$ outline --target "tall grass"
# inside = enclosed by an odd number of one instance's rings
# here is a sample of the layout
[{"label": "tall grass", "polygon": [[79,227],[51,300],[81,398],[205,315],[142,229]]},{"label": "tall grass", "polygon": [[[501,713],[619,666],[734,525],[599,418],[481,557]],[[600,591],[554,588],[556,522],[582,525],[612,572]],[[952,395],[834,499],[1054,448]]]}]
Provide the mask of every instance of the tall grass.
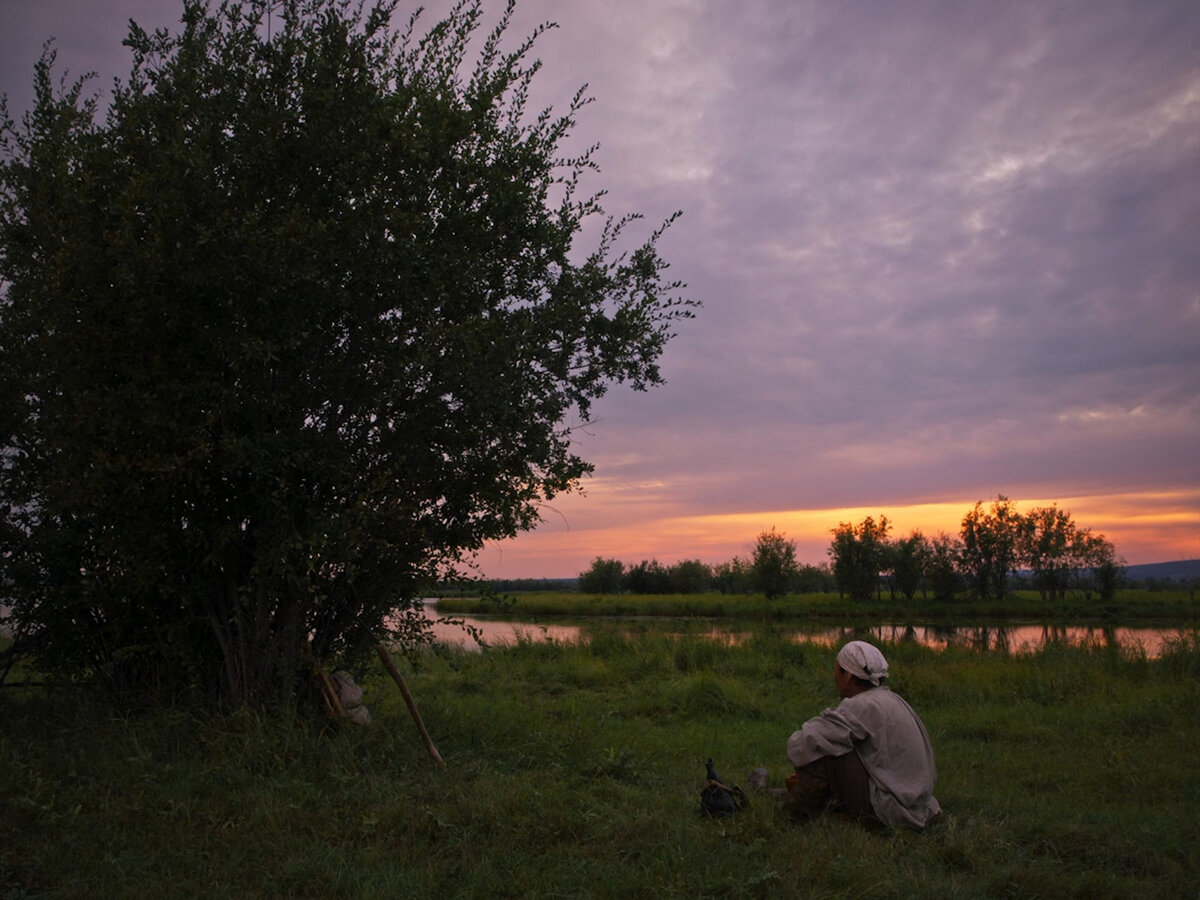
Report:
[{"label": "tall grass", "polygon": [[448,768],[441,772],[429,760],[394,686],[380,673],[364,680],[375,725],[333,734],[309,719],[245,715],[218,717],[166,710],[125,718],[78,697],[8,688],[0,698],[0,896],[93,897],[850,897],[1194,897],[1200,868],[1197,810],[1200,798],[1200,641],[1182,636],[1159,658],[1097,648],[1052,647],[1027,657],[888,644],[895,688],[919,710],[931,732],[939,762],[938,796],[949,815],[928,831],[869,833],[836,818],[793,825],[759,794],[741,817],[713,822],[696,815],[706,756],[732,781],[765,764],[778,785],[788,773],[783,742],[800,721],[836,701],[830,680],[834,649],[800,644],[769,626],[736,647],[704,638],[594,629],[589,642],[561,644],[526,641],[484,653],[453,652],[425,658],[407,676]]}]

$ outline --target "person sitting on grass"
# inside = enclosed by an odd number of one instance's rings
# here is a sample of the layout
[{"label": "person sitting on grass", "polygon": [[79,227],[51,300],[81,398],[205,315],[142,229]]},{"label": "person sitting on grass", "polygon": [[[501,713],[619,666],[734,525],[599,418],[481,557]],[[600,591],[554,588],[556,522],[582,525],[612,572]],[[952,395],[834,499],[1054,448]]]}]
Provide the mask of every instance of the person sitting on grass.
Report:
[{"label": "person sitting on grass", "polygon": [[787,754],[796,771],[788,779],[787,808],[801,819],[828,809],[837,809],[870,826],[902,824],[922,829],[940,813],[940,806],[932,794],[936,778],[935,758],[926,728],[916,712],[903,699],[883,683],[888,675],[888,663],[879,649],[867,642],[853,641],[840,648],[834,670],[834,678],[842,703],[805,722],[787,741]]}]

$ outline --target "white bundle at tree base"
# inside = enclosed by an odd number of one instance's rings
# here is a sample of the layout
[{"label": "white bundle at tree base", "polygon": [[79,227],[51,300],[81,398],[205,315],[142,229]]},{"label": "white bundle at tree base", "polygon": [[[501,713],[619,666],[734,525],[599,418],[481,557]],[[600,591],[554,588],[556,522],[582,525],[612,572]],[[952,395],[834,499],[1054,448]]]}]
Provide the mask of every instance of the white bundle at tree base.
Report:
[{"label": "white bundle at tree base", "polygon": [[338,698],[348,720],[356,724],[365,725],[371,724],[371,716],[369,710],[363,703],[363,692],[348,672],[340,670],[333,673],[332,678]]}]

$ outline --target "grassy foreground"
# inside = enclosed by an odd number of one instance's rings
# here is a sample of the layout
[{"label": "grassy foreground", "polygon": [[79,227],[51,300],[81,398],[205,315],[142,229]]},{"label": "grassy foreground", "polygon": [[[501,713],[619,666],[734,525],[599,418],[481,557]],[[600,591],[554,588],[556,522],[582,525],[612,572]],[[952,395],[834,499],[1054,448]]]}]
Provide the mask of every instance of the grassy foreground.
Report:
[{"label": "grassy foreground", "polygon": [[968,619],[1011,619],[1083,622],[1145,622],[1200,623],[1200,600],[1191,589],[1158,590],[1122,589],[1108,602],[1076,592],[1062,598],[1042,600],[1037,591],[1014,591],[1001,600],[962,597],[949,602],[915,597],[911,602],[889,596],[863,603],[832,593],[793,595],[770,600],[761,595],[703,594],[647,595],[625,594],[590,595],[573,592],[544,591],[517,593],[500,600],[476,597],[443,597],[437,603],[441,613],[482,614],[502,612],[508,615],[532,616],[595,616],[634,615],[784,620],[789,619],[859,621],[886,619],[963,622]]},{"label": "grassy foreground", "polygon": [[170,710],[123,718],[88,702],[21,688],[0,691],[0,897],[1087,897],[1195,897],[1200,867],[1200,640],[1183,637],[1157,660],[1096,649],[1053,647],[1030,657],[886,645],[897,689],[923,714],[939,758],[938,796],[949,815],[927,832],[869,833],[835,818],[793,825],[757,794],[748,813],[727,821],[701,820],[696,811],[706,755],[735,782],[762,763],[778,785],[787,772],[783,741],[798,722],[832,703],[832,649],[796,643],[769,629],[737,648],[695,637],[636,636],[628,640],[598,629],[589,644],[521,644],[481,654],[430,655],[408,679],[449,769],[440,772],[427,757],[394,686],[379,672],[364,679],[375,725],[330,735],[309,721],[199,716]]}]

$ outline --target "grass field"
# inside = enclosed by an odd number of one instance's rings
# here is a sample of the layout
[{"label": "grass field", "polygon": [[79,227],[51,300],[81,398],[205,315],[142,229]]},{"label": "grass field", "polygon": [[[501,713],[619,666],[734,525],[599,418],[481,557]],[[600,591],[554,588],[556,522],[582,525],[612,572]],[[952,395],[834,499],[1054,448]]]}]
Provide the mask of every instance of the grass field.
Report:
[{"label": "grass field", "polygon": [[439,771],[428,758],[394,686],[380,671],[363,676],[375,725],[331,734],[310,718],[202,715],[169,709],[122,717],[83,698],[25,688],[0,691],[0,897],[968,897],[1196,897],[1200,868],[1200,640],[1182,637],[1159,660],[1104,650],[1054,647],[1029,657],[887,645],[895,688],[923,714],[939,758],[938,797],[949,814],[929,831],[869,833],[835,817],[794,825],[759,794],[741,817],[713,822],[696,814],[706,755],[735,782],[762,763],[778,785],[788,772],[783,742],[800,721],[835,701],[830,675],[834,650],[795,643],[769,626],[737,648],[696,637],[594,635],[588,644],[521,643],[483,653],[430,654],[406,674],[447,767]]}]

